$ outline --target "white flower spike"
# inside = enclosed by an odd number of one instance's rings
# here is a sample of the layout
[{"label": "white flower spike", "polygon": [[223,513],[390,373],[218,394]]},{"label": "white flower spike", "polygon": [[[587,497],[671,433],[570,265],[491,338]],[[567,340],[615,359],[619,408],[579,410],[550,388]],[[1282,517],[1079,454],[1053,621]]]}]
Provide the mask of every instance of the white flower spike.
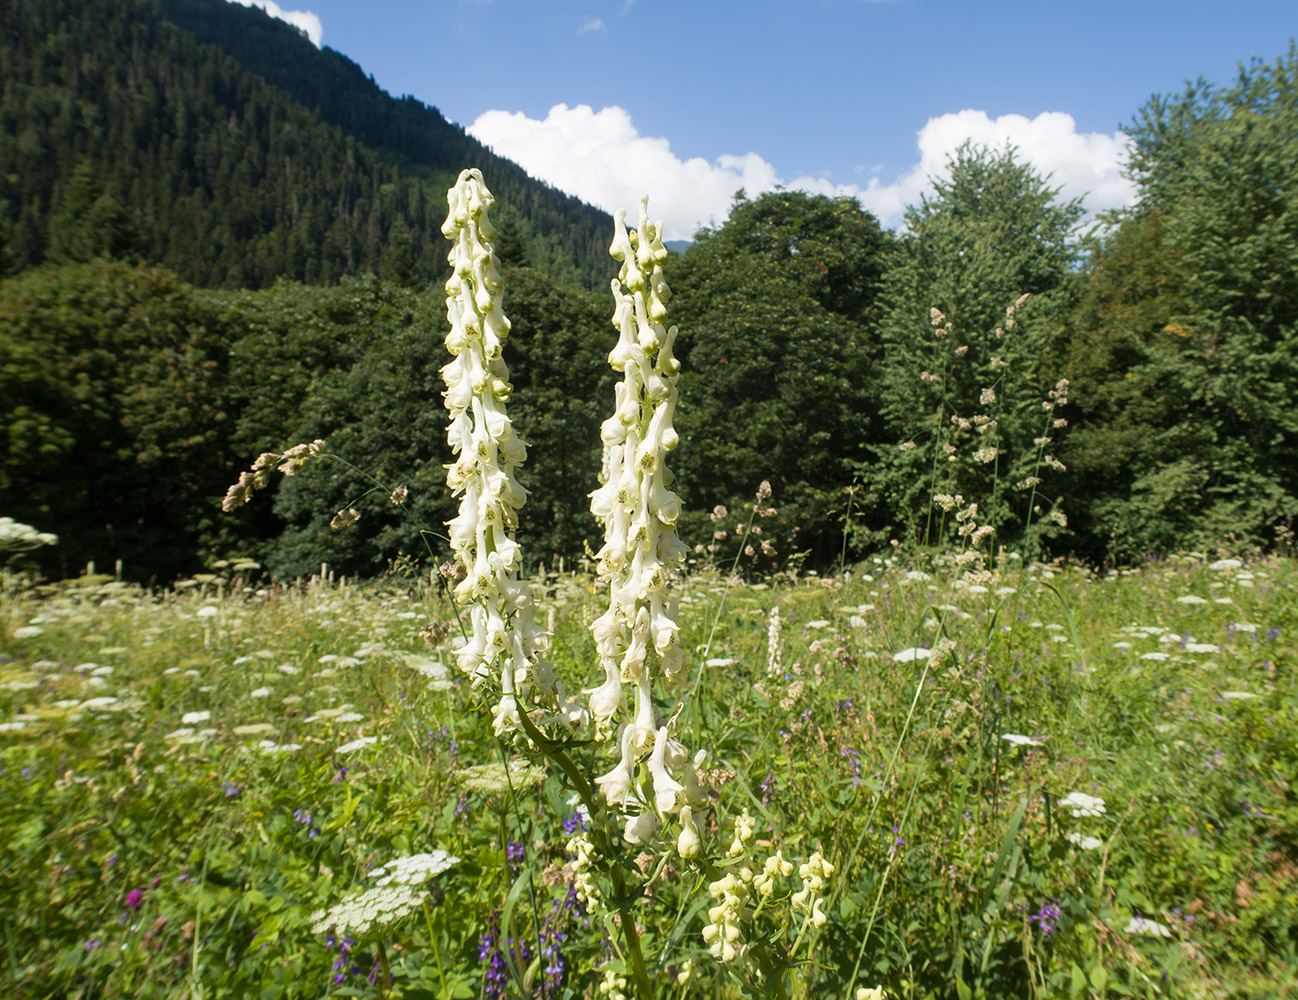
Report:
[{"label": "white flower spike", "polygon": [[[684,680],[687,667],[669,587],[687,551],[674,530],[682,504],[671,488],[672,476],[664,460],[679,442],[673,424],[680,367],[671,350],[678,330],[664,326],[671,293],[661,271],[668,254],[661,241],[661,224],[648,219],[647,197],[641,201],[638,229],[627,231],[624,212],[618,213],[611,255],[623,263],[618,278],[611,283],[618,340],[609,353],[609,364],[624,377],[615,389],[614,412],[600,427],[604,450],[600,487],[591,494],[591,510],[604,527],[604,543],[598,554],[597,572],[608,588],[608,608],[590,625],[605,680],[587,692],[592,716],[606,733],[619,711],[631,715],[619,742],[623,761],[601,780],[608,800],[625,808],[624,786],[635,783],[636,767],[648,766],[653,792],[650,805],[661,815],[677,814],[692,796],[680,779],[689,762],[689,752],[672,738],[672,723],[661,724],[653,700],[653,684],[660,677],[672,683]],[[635,820],[635,836],[645,836],[651,825],[641,816]],[[694,845],[691,832],[684,833],[687,850]]]},{"label": "white flower spike", "polygon": [[448,193],[449,213],[441,232],[455,244],[447,257],[454,272],[446,284],[449,331],[444,342],[454,358],[440,371],[447,387],[443,397],[451,418],[447,438],[457,461],[448,467],[447,484],[461,499],[458,515],[448,523],[451,545],[466,574],[454,590],[457,599],[469,605],[471,635],[454,650],[458,665],[478,687],[498,677],[500,698],[492,713],[497,735],[520,729],[519,711],[532,712],[535,693],[545,696],[539,719],[580,725],[584,717],[566,705],[557,706],[552,670],[541,660],[548,638],[533,620],[533,595],[520,576],[520,551],[512,536],[527,492],[516,482],[515,471],[527,455],[523,442],[514,434],[505,407],[512,388],[501,350],[511,326],[501,307],[503,286],[492,245],[496,232],[486,215],[494,200],[477,169],[463,171]]}]

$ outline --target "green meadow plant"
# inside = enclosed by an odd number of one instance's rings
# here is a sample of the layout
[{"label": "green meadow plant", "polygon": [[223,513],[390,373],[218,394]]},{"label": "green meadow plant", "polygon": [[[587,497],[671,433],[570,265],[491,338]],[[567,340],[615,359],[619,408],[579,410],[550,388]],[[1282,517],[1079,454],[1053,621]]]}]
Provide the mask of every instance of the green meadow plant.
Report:
[{"label": "green meadow plant", "polygon": [[[1026,566],[1014,611],[995,595],[950,586],[957,569],[944,563],[920,579],[910,563],[883,553],[842,577],[732,583],[709,571],[677,580],[679,641],[690,658],[706,656],[707,714],[696,720],[690,699],[675,732],[710,751],[696,776],[711,805],[696,816],[701,851],[723,876],[709,879],[676,853],[680,814],[647,845],[626,846],[622,811],[604,818],[656,996],[774,994],[747,974],[755,940],[808,959],[785,974],[789,994],[854,998],[863,980],[895,997],[1282,997],[1297,986],[1291,885],[1298,854],[1293,790],[1298,569],[1291,560],[1176,558],[1105,578],[1069,566]],[[454,617],[449,601],[423,579],[397,574],[361,585],[321,577],[287,587],[232,564],[163,592],[94,577],[47,585],[8,573],[0,590],[0,979],[5,996],[548,997],[598,996],[601,983],[636,992],[601,832],[563,771],[513,733],[501,761],[490,707],[443,645],[429,649],[422,635]],[[553,636],[556,672],[597,671],[588,625],[607,608],[598,578],[583,573],[529,577],[537,618]],[[621,760],[586,730],[562,748],[589,784]],[[635,760],[637,789],[656,806],[650,757]],[[737,926],[734,959],[711,955]],[[957,649],[936,655],[939,621]]]},{"label": "green meadow plant", "polygon": [[[1031,560],[1044,552],[1047,543],[1067,529],[1060,478],[1067,468],[1057,455],[1068,420],[1061,411],[1068,403],[1068,379],[1058,379],[1050,389],[1038,383],[1046,341],[1028,318],[1031,296],[1025,293],[1008,305],[995,330],[964,330],[936,307],[931,307],[929,335],[889,376],[893,384],[909,380],[905,397],[895,384],[890,410],[897,424],[907,418],[912,430],[897,429],[909,438],[881,453],[874,490],[893,490],[901,507],[910,511],[902,541],[911,551],[940,550],[948,546],[947,533],[963,539],[964,517],[953,523],[945,516],[965,507],[964,497],[977,502],[984,533],[978,538],[1011,541]],[[934,501],[939,496],[960,497],[954,508]],[[915,427],[915,412],[924,413],[923,422]]]},{"label": "green meadow plant", "polygon": [[[660,708],[657,683],[681,689],[690,674],[671,587],[688,551],[674,531],[681,508],[665,458],[679,442],[672,424],[680,366],[671,352],[677,329],[665,326],[670,291],[661,271],[668,254],[642,200],[638,229],[628,231],[620,212],[610,253],[623,266],[612,286],[617,340],[608,363],[624,377],[615,387],[614,412],[600,428],[604,447],[601,485],[591,495],[591,509],[605,530],[595,572],[608,593],[605,609],[590,625],[603,679],[588,691],[589,708],[575,702],[542,654],[549,640],[533,619],[534,596],[520,578],[521,553],[513,536],[526,495],[513,475],[527,454],[505,411],[511,388],[502,350],[509,331],[488,211],[493,201],[478,170],[465,170],[448,194],[450,210],[443,232],[454,244],[447,290],[448,348],[455,358],[443,368],[450,421],[448,440],[457,462],[448,467],[448,487],[462,498],[458,516],[447,525],[462,576],[454,597],[468,608],[469,626],[453,655],[475,686],[491,690],[494,732],[525,753],[539,755],[561,772],[584,807],[591,826],[568,841],[579,898],[592,910],[615,914],[623,951],[606,969],[601,992],[619,996],[625,988],[646,1000],[656,994],[652,969],[663,964],[646,955],[634,902],[659,879],[673,858],[687,867],[715,900],[702,933],[713,958],[726,964],[747,957],[754,971],[744,978],[755,994],[787,996],[786,976],[803,937],[824,925],[823,889],[834,868],[816,850],[800,868],[801,891],[785,888],[794,868],[778,848],[761,863],[753,852],[754,823],[746,808],[734,821],[734,838],[723,859],[709,857],[701,826],[711,803],[698,778],[708,751],[692,754],[681,740],[681,700],[669,715]],[[759,930],[777,914],[800,929],[788,952]],[[611,770],[594,778],[579,756],[588,747],[615,759]]]}]

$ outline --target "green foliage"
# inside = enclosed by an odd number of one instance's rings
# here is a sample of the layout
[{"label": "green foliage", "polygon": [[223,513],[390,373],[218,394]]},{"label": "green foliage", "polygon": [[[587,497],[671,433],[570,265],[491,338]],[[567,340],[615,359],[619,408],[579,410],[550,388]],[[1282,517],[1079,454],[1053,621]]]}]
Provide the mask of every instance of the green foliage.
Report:
[{"label": "green foliage", "polygon": [[[1298,860],[1294,691],[1295,566],[1291,559],[1216,564],[1174,559],[1111,579],[1029,565],[998,574],[1007,594],[960,591],[945,572],[920,580],[905,566],[874,558],[852,578],[741,586],[726,593],[711,573],[681,581],[684,639],[726,662],[708,668],[689,712],[711,753],[706,778],[717,805],[704,850],[722,866],[733,818],[745,805],[796,868],[818,843],[836,871],[826,884],[825,926],[769,925],[772,943],[800,937],[810,959],[789,980],[801,996],[850,996],[857,987],[882,985],[894,1000],[955,997],[1283,996],[1297,987],[1298,941],[1290,888]],[[596,994],[617,932],[601,910],[573,905],[564,824],[577,825],[564,777],[549,771],[510,790],[473,781],[470,768],[502,759],[472,688],[425,647],[419,630],[454,616],[444,599],[400,573],[366,585],[285,587],[230,569],[157,592],[90,578],[37,590],[0,576],[0,903],[6,996],[223,994],[290,998],[375,993],[367,978],[388,962],[392,996],[479,996],[488,966],[478,958],[481,939],[514,940],[507,990],[530,996],[543,982],[558,996]],[[703,942],[708,890],[668,870],[645,873],[634,907],[649,960],[664,983],[692,962],[681,996],[769,995],[769,982],[740,985]],[[371,883],[378,864],[439,848],[461,860],[429,881],[423,906],[387,927],[355,932],[345,952],[311,917]],[[591,679],[589,577],[564,573],[537,588],[543,618],[554,612],[555,668],[574,688]],[[944,635],[957,646],[933,663],[893,654]],[[766,672],[771,612],[782,624],[782,671]],[[1104,800],[1103,813],[1077,816],[1062,800],[1075,791]],[[555,941],[566,972],[556,985],[535,953]],[[584,774],[601,774],[609,761],[577,753]],[[798,883],[795,876],[779,887],[767,913]],[[639,850],[623,844],[627,872]]]},{"label": "green foliage", "polygon": [[[1088,527],[1090,553],[1126,560],[1173,545],[1268,545],[1278,522],[1298,504],[1298,422],[1289,403],[1298,391],[1298,276],[1298,155],[1291,137],[1298,124],[1298,51],[1293,48],[1273,65],[1252,64],[1229,89],[1198,82],[1177,98],[1153,97],[1129,129],[1135,144],[1131,170],[1140,190],[1140,204],[1100,248],[1079,319],[1073,356],[1081,377],[1097,388],[1093,401],[1085,390],[1078,395],[1085,417],[1077,439],[1085,471],[1105,484]],[[1131,471],[1113,475],[1115,456]]]},{"label": "green foliage", "polygon": [[509,403],[511,418],[527,443],[529,455],[518,478],[530,493],[517,535],[527,559],[553,565],[566,556],[570,565],[588,543],[597,550],[598,527],[589,510],[589,493],[598,486],[602,451],[599,426],[612,405],[615,376],[606,359],[617,338],[610,320],[607,296],[556,285],[545,273],[529,268],[506,268],[505,309],[513,324],[504,352],[514,390]]},{"label": "green foliage", "polygon": [[50,221],[49,259],[56,263],[84,263],[99,257],[118,259],[134,256],[140,237],[127,213],[111,196],[101,193],[92,167],[85,161],[76,167],[64,190],[59,211]]},{"label": "green foliage", "polygon": [[673,292],[669,320],[680,327],[681,399],[676,421],[683,442],[671,461],[688,511],[681,534],[691,544],[702,544],[712,535],[704,514],[717,504],[739,507],[751,501],[761,480],[771,481],[774,507],[784,512],[774,530],[781,559],[803,549],[822,562],[838,553],[843,529],[833,515],[843,511],[852,477],[848,462],[860,455],[873,432],[870,370],[875,356],[873,324],[891,240],[855,200],[779,192],[737,203],[723,227],[702,231],[685,253],[670,260],[665,271]]},{"label": "green foliage", "polygon": [[120,559],[134,580],[193,570],[204,542],[215,534],[216,504],[233,457],[227,441],[231,424],[223,399],[228,361],[226,327],[196,292],[166,271],[103,262],[32,273],[0,284],[0,508],[23,522],[56,525],[61,544],[40,559],[47,570],[73,571],[91,561],[106,569]]},{"label": "green foliage", "polygon": [[0,99],[0,274],[23,270],[47,259],[58,263],[139,254],[202,286],[267,287],[279,277],[330,285],[345,274],[385,271],[398,283],[424,283],[446,272],[440,225],[445,213],[444,191],[464,162],[479,162],[501,174],[498,197],[512,209],[532,262],[545,264],[569,281],[601,286],[610,272],[606,251],[609,216],[532,180],[418,102],[392,99],[338,52],[318,50],[292,28],[263,13],[219,0],[179,0],[162,6],[143,0],[108,0],[89,6],[69,0],[18,0],[7,22],[0,50],[7,85]]},{"label": "green foliage", "polygon": [[[231,347],[230,410],[238,415],[232,440],[244,466],[262,451],[278,451],[300,441],[326,440],[326,458],[277,485],[273,501],[262,497],[238,511],[226,545],[262,559],[277,575],[286,578],[312,574],[325,561],[337,572],[371,574],[403,558],[444,557],[444,524],[456,510],[445,487],[445,465],[452,459],[445,438],[441,367],[450,357],[442,344],[444,297],[439,291],[419,294],[367,277],[324,290],[284,283],[264,292],[217,296],[226,325],[248,332]],[[505,308],[514,325],[504,351],[515,385],[510,407],[532,454],[521,480],[531,494],[519,536],[530,558],[550,562],[579,554],[596,529],[585,497],[597,482],[600,461],[599,414],[613,395],[605,356],[612,340],[602,302],[592,293],[557,287],[541,273],[521,268],[508,270]],[[351,507],[362,513],[360,522],[343,530],[329,529],[335,512]],[[388,497],[401,484],[409,489],[399,508]]]},{"label": "green foliage", "polygon": [[[233,439],[244,467],[263,451],[278,451],[302,441],[326,440],[326,456],[296,476],[281,480],[272,498],[259,498],[236,513],[241,533],[229,541],[256,556],[282,578],[311,575],[325,562],[340,573],[372,573],[403,556],[419,558],[429,549],[421,530],[439,532],[452,511],[445,494],[442,448],[443,423],[433,402],[440,390],[439,315],[417,293],[366,277],[323,290],[284,283],[264,292],[224,296],[226,322],[248,332],[231,347],[231,409],[238,417]],[[328,527],[336,512],[349,507],[361,512],[360,523],[338,531]],[[400,506],[389,500],[393,490],[407,485],[408,497]],[[226,476],[233,483],[236,466]]]},{"label": "green foliage", "polygon": [[[527,263],[546,271],[556,280],[602,291],[616,270],[606,255],[612,219],[607,213],[532,178],[518,165],[495,154],[431,107],[410,96],[391,98],[361,67],[333,49],[317,50],[291,27],[258,9],[226,4],[221,0],[161,0],[166,16],[204,43],[216,45],[249,70],[377,153],[382,160],[399,165],[403,177],[418,177],[432,182],[431,197],[440,206],[445,191],[466,164],[476,165],[491,179],[499,210],[511,217],[514,237],[527,248],[525,257],[505,258],[511,263]],[[425,235],[430,247],[438,245],[436,225]],[[445,254],[433,252],[439,263]]]},{"label": "green foliage", "polygon": [[[873,505],[885,512],[881,523],[915,541],[926,537],[930,529],[929,497],[940,491],[980,502],[985,516],[1006,541],[1022,531],[1031,516],[1024,503],[1011,503],[1011,486],[1039,474],[1040,448],[1032,443],[1044,433],[1041,404],[1062,372],[1050,364],[1058,318],[1068,304],[1070,277],[1078,262],[1077,229],[1083,211],[1078,201],[1058,203],[1056,190],[1030,166],[1018,161],[1012,148],[996,151],[964,144],[949,161],[949,178],[935,179],[936,196],[907,211],[906,228],[886,284],[880,333],[882,352],[877,398],[886,431],[872,466],[862,468],[870,483]],[[977,416],[995,421],[960,433],[961,421],[973,422]],[[1031,322],[1023,323],[1023,307],[1010,311],[1024,294],[1032,296],[1026,307]],[[977,450],[996,447],[997,457],[987,462],[974,456]],[[995,391],[995,403],[980,403],[986,389]],[[1052,497],[1058,494],[1048,482],[1043,490]],[[943,313],[941,321],[930,317],[932,308]],[[899,450],[906,442],[915,442],[914,450]]]}]

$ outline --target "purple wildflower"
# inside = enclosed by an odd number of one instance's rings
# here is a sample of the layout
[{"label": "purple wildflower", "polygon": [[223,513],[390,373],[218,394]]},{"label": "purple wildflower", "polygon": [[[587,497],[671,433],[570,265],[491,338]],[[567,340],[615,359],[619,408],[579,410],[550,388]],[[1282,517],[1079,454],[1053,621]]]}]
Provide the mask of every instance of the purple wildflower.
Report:
[{"label": "purple wildflower", "polygon": [[494,1000],[504,997],[508,978],[505,957],[499,946],[499,916],[493,912],[489,918],[488,932],[479,939],[479,959],[485,962],[483,996],[488,1000]]},{"label": "purple wildflower", "polygon": [[1061,915],[1058,897],[1049,902],[1043,902],[1036,913],[1028,919],[1037,925],[1044,935],[1049,936],[1054,932]]}]

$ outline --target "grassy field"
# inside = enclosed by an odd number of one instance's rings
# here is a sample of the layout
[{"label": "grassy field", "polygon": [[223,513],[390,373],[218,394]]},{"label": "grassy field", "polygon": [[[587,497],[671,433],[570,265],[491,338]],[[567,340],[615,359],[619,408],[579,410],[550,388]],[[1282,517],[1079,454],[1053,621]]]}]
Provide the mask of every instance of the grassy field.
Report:
[{"label": "grassy field", "polygon": [[[755,913],[753,927],[802,959],[788,974],[795,994],[852,998],[859,987],[884,986],[889,997],[1277,997],[1298,995],[1298,762],[1295,669],[1298,564],[1289,559],[1215,563],[1191,555],[1108,578],[1005,560],[989,588],[952,588],[946,574],[873,559],[843,578],[782,578],[747,585],[702,572],[680,583],[682,638],[701,680],[681,719],[692,746],[708,748],[705,851],[720,858],[745,807],[756,822],[756,844],[778,843],[795,868],[818,846],[832,864],[821,926]],[[47,587],[7,575],[0,600],[0,993],[12,997],[596,996],[622,965],[612,916],[576,898],[568,840],[584,821],[561,774],[537,765],[500,766],[521,755],[492,738],[489,713],[421,630],[456,616],[425,578],[397,575],[361,586],[319,579],[290,588],[266,583],[252,566],[150,592],[99,576]],[[710,955],[701,933],[714,898],[686,864],[643,871],[634,908],[658,995],[724,997],[764,991]],[[557,672],[572,689],[597,683],[588,624],[599,612],[591,578],[567,574],[536,582]],[[443,851],[408,863],[409,896],[351,922],[319,913],[382,881],[379,865]],[[579,746],[572,752],[591,777],[612,763]],[[777,900],[799,888],[793,875],[781,880]]]}]

